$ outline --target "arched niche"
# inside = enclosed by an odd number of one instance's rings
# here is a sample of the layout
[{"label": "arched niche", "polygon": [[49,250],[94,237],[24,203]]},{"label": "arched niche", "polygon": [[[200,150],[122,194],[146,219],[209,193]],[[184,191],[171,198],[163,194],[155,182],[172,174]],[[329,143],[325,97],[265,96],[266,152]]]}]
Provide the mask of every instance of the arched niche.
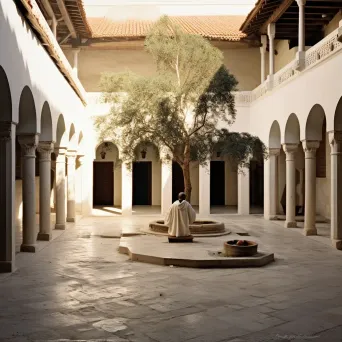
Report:
[{"label": "arched niche", "polygon": [[48,102],[44,102],[44,104],[42,108],[41,119],[41,128],[40,141],[53,141],[52,121],[51,111]]},{"label": "arched niche", "polygon": [[4,70],[0,65],[0,121],[5,122],[11,122],[12,120],[12,104],[11,93],[9,83],[5,72]]},{"label": "arched niche", "polygon": [[289,117],[286,124],[285,128],[284,141],[285,144],[299,144],[300,138],[300,128],[299,121],[296,115],[297,114],[292,113]]},{"label": "arched niche", "polygon": [[269,139],[268,146],[270,148],[280,148],[281,146],[281,135],[280,126],[278,122],[276,120],[272,123],[269,135]]},{"label": "arched niche", "polygon": [[37,126],[36,109],[34,99],[31,90],[28,86],[25,86],[21,93],[19,105],[19,122],[17,128],[17,135],[24,134],[37,134]]},{"label": "arched niche", "polygon": [[334,121],[334,130],[337,131],[342,131],[342,97],[341,97],[338,102],[335,112]]},{"label": "arched niche", "polygon": [[68,145],[68,141],[66,131],[66,127],[64,118],[63,114],[60,114],[58,118],[56,132],[56,142],[55,146],[58,147],[67,147]]},{"label": "arched niche", "polygon": [[310,111],[307,120],[305,130],[305,138],[306,140],[310,140],[321,141],[322,139],[322,127],[326,116],[324,110],[322,106],[318,104],[315,104]]}]

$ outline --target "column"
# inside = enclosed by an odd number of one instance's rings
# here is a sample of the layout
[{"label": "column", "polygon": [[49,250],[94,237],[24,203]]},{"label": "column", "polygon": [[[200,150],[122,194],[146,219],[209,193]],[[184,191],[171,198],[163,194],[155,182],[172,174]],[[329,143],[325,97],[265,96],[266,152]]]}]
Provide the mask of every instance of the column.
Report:
[{"label": "column", "polygon": [[336,248],[342,251],[342,132],[334,131],[329,132],[329,140],[331,148],[331,235],[332,245]]},{"label": "column", "polygon": [[16,126],[11,122],[0,122],[0,209],[1,207],[0,216],[0,272],[11,272],[15,270],[15,150]]},{"label": "column", "polygon": [[269,76],[271,76],[272,77],[274,73],[274,47],[275,29],[275,23],[270,23],[268,26],[267,30],[269,41]]},{"label": "column", "polygon": [[133,215],[132,214],[132,162],[128,162],[128,163],[123,162],[122,165],[122,215],[127,216]]},{"label": "column", "polygon": [[261,59],[261,83],[263,83],[265,81],[266,77],[266,66],[265,64],[266,60],[265,55],[266,57],[267,40],[267,36],[265,35],[261,35],[261,44],[262,46],[260,47]]},{"label": "column", "polygon": [[304,141],[302,142],[305,155],[305,204],[304,208],[305,212],[305,218],[304,229],[303,234],[307,236],[310,235],[317,235],[317,230],[315,225],[316,221],[316,151],[319,146],[319,141]]},{"label": "column", "polygon": [[302,52],[305,51],[305,8],[306,0],[296,0],[297,3],[299,8],[299,24],[298,29],[299,27],[298,38],[298,52]]},{"label": "column", "polygon": [[66,225],[66,216],[65,211],[66,213],[65,192],[65,161],[66,161],[65,157],[66,149],[64,148],[55,148],[56,160],[56,171],[55,175],[56,187],[56,220],[55,229],[65,230]]},{"label": "column", "polygon": [[23,135],[19,137],[19,141],[22,151],[22,160],[23,174],[22,189],[23,211],[23,219],[22,224],[23,240],[20,251],[24,252],[36,252],[36,239],[37,235],[36,228],[36,218],[35,175],[35,168],[36,148],[38,144],[38,135]]},{"label": "column", "polygon": [[250,213],[250,181],[249,170],[248,166],[243,168],[238,169],[238,214],[241,215],[249,215]]},{"label": "column", "polygon": [[76,76],[78,76],[78,56],[80,52],[80,49],[72,49],[73,53],[73,70]]},{"label": "column", "polygon": [[67,217],[66,221],[69,222],[75,222],[76,217],[75,204],[75,183],[76,161],[76,151],[68,151],[67,154]]},{"label": "column", "polygon": [[201,217],[205,217],[209,215],[210,215],[210,162],[211,161],[207,160],[207,165],[199,165],[199,214]]},{"label": "column", "polygon": [[40,194],[39,201],[39,231],[37,239],[39,240],[48,241],[51,239],[51,211],[50,204],[51,182],[51,154],[53,151],[53,143],[49,142],[39,142],[38,148],[39,156],[39,163],[40,179],[39,190]]},{"label": "column", "polygon": [[269,189],[269,213],[267,219],[272,220],[277,219],[277,212],[279,200],[278,187],[278,157],[280,153],[280,148],[269,148],[269,159],[268,163],[269,171],[268,183]]},{"label": "column", "polygon": [[298,5],[299,11],[298,42],[298,49],[296,59],[297,57],[297,69],[302,71],[305,67],[305,8],[306,0],[296,0],[296,1]]},{"label": "column", "polygon": [[172,161],[168,160],[162,160],[162,166],[161,164],[162,170],[161,169],[162,175],[162,187],[161,192],[162,190],[161,199],[161,211],[162,215],[166,215],[167,212],[172,203]]},{"label": "column", "polygon": [[283,148],[286,155],[286,217],[285,228],[293,228],[297,227],[295,214],[296,202],[296,183],[295,170],[296,172],[295,165],[295,154],[297,150],[298,146],[297,144],[283,144]]}]

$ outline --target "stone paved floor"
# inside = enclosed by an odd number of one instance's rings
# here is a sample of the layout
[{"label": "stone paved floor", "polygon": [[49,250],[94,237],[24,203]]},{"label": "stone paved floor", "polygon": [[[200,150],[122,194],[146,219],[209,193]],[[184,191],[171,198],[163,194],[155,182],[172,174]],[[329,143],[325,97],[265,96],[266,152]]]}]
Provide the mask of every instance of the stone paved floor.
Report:
[{"label": "stone paved floor", "polygon": [[[342,253],[316,239],[303,237],[297,230],[284,229],[280,223],[268,222],[259,217],[243,217],[233,216],[213,216],[238,230],[248,232],[270,250],[275,252],[276,262],[262,269],[191,269],[160,266],[130,262],[125,255],[117,254],[117,248],[121,229],[134,231],[156,217],[94,217],[82,219],[77,225],[69,225],[68,230],[57,236],[49,243],[45,243],[36,254],[18,254],[18,271],[11,275],[0,275],[0,341],[8,342],[47,341],[70,341],[153,342],[179,342],[186,341],[207,342],[310,341],[329,342],[342,341]],[[99,232],[112,230],[114,238],[101,238]]]}]

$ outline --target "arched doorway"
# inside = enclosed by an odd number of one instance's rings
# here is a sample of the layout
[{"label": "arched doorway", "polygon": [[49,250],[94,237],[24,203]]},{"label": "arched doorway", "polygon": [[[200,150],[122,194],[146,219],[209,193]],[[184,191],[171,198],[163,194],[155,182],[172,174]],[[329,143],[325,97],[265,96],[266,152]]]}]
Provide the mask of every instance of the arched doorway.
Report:
[{"label": "arched doorway", "polygon": [[135,159],[132,165],[132,202],[133,206],[161,206],[161,165],[158,148],[153,144],[149,142],[144,142],[138,144],[135,150]]},{"label": "arched doorway", "polygon": [[119,154],[117,147],[112,142],[103,142],[96,148],[96,158],[93,164],[93,206],[108,206],[121,205],[121,169],[116,166],[118,166]]}]

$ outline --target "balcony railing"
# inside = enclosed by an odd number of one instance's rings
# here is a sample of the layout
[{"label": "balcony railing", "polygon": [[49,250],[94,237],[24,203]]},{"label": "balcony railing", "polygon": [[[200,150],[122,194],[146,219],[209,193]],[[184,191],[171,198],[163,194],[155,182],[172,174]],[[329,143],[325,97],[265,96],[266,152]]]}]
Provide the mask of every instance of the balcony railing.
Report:
[{"label": "balcony railing", "polygon": [[306,51],[305,56],[305,64],[300,72],[298,69],[298,59],[293,60],[273,75],[272,79],[265,81],[252,91],[248,91],[236,92],[236,104],[239,105],[248,104],[260,98],[269,92],[286,82],[293,79],[301,73],[308,69],[313,67],[327,58],[335,54],[342,49],[342,44],[339,40],[339,29],[337,29]]}]

